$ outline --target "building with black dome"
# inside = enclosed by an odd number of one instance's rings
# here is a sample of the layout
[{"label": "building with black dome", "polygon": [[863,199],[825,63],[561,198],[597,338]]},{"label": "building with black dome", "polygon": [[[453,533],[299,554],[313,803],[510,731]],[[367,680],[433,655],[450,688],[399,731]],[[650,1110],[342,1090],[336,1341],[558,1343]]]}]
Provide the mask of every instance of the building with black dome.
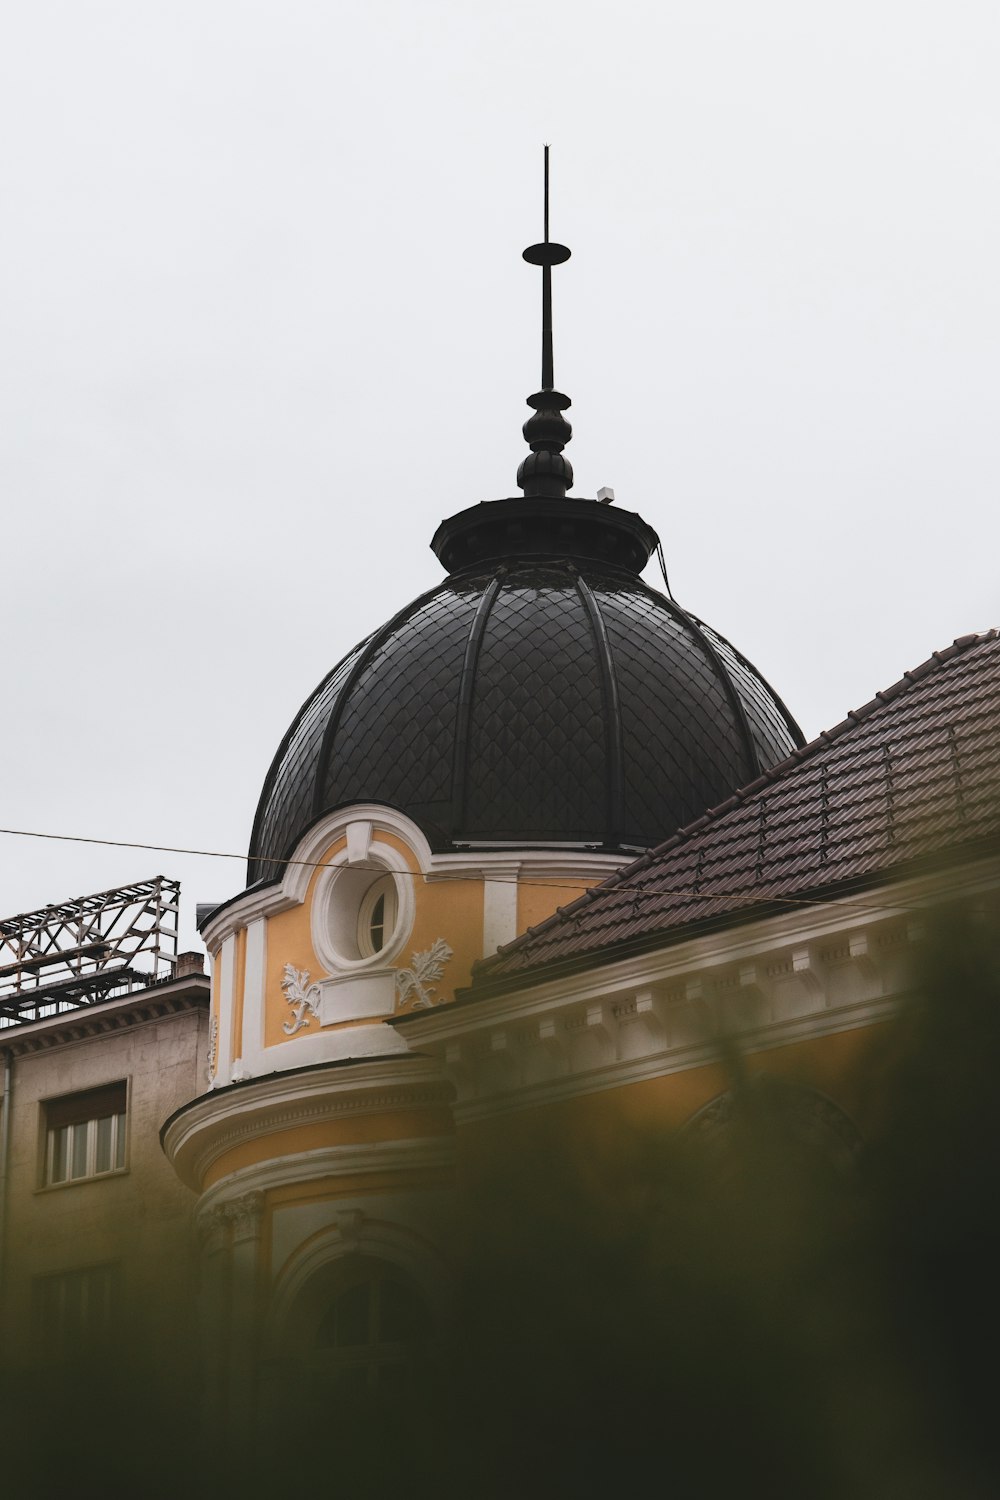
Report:
[{"label": "building with black dome", "polygon": [[[739,1128],[764,1123],[769,1143],[842,1193],[885,1113],[863,1081],[885,1077],[887,1024],[917,996],[935,908],[964,908],[984,933],[1000,908],[1000,635],[961,637],[807,745],[781,700],[731,643],[640,576],[660,544],[649,523],[605,500],[570,498],[568,399],[553,387],[550,271],[570,253],[547,239],[524,254],[543,274],[542,389],[530,398],[519,496],[475,505],[439,523],[431,544],[447,576],[345,655],[301,708],[269,768],[252,830],[247,884],[200,924],[212,961],[210,988],[197,955],[164,956],[159,936],[176,930],[179,889],[162,879],[7,919],[3,1108],[0,1112],[0,1235],[8,1369],[33,1401],[44,1363],[72,1351],[70,1406],[79,1398],[79,1372],[124,1329],[156,1380],[135,1382],[147,1410],[157,1382],[198,1393],[212,1453],[245,1484],[261,1453],[278,1454],[283,1484],[306,1446],[347,1493],[376,1493],[386,1451],[434,1481],[442,1446],[426,1434],[458,1435],[440,1398],[456,1299],[488,1339],[467,1341],[469,1410],[490,1441],[459,1450],[460,1493],[481,1493],[479,1466],[509,1447],[512,1480],[489,1493],[535,1492],[521,1441],[525,1417],[539,1424],[562,1491],[565,1454],[586,1424],[614,1434],[616,1486],[634,1461],[636,1413],[665,1477],[690,1407],[675,1405],[691,1373],[670,1340],[687,1326],[689,1351],[703,1343],[701,1268],[674,1303],[660,1304],[694,1181],[686,1142],[705,1147],[700,1185],[727,1174],[745,1201]],[[783,1464],[788,1434],[746,1353],[766,1321],[734,1322],[727,1274],[723,1320],[706,1342],[712,1367],[693,1394],[714,1438],[719,1403],[744,1406],[730,1367],[747,1366]],[[640,1248],[640,1311],[675,1310],[639,1335],[640,1361],[615,1362],[626,1241]],[[747,1195],[743,1238],[720,1219],[739,1276],[748,1245],[772,1267],[778,1236],[754,1240],[758,1196]],[[586,1270],[571,1326],[546,1316],[579,1245]],[[558,1221],[583,1183],[585,1212],[548,1256],[538,1228],[551,1204]],[[782,1167],[765,1185],[783,1204],[775,1224],[798,1244],[800,1207]],[[813,1410],[818,1361],[802,1362],[778,1320],[781,1369],[791,1358]],[[337,1466],[354,1445],[376,1483],[354,1486]],[[828,1253],[807,1266],[827,1326]],[[663,1213],[664,1145],[674,1153],[673,1209]],[[794,1277],[773,1284],[800,1323]],[[827,1405],[839,1426],[845,1387],[837,1372]],[[561,1338],[563,1390],[545,1362]],[[968,1026],[956,1002],[945,1024]],[[871,1387],[867,1345],[859,1390]]]},{"label": "building with black dome", "polygon": [[[552,369],[551,272],[570,252],[548,240],[524,254],[543,271],[542,382],[523,430],[529,449],[516,478],[524,495],[477,504],[439,523],[431,544],[447,576],[347,654],[307,700],[283,739],[265,781],[251,836],[247,887],[208,915],[201,928],[214,962],[208,1090],[170,1117],[162,1141],[176,1172],[199,1196],[198,1216],[205,1238],[208,1305],[230,1306],[229,1318],[257,1323],[254,1338],[270,1369],[310,1350],[334,1303],[374,1264],[434,1317],[443,1317],[448,1295],[448,1240],[462,1121],[454,1109],[459,1073],[472,1067],[485,1099],[518,1078],[544,1090],[563,1069],[564,1036],[526,1014],[518,1028],[486,1029],[475,1054],[409,1043],[411,1018],[451,1009],[479,965],[633,860],[788,760],[803,742],[796,722],[762,676],[726,639],[639,576],[660,544],[649,522],[600,499],[571,498],[569,399],[555,388]],[[208,1340],[221,1364],[212,1377],[232,1417],[255,1406],[253,1361],[239,1360],[221,1323]],[[598,997],[584,1006],[577,1053],[598,1063],[609,1020]],[[257,1287],[268,1266],[265,1323],[256,1303],[237,1306],[241,1265]]]}]

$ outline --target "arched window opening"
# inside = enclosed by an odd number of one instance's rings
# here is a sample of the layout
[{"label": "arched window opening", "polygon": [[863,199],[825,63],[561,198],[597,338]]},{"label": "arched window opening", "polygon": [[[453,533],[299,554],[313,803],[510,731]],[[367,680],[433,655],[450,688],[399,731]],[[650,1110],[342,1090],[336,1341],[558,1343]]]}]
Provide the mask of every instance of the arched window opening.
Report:
[{"label": "arched window opening", "polygon": [[802,1174],[823,1175],[833,1182],[854,1183],[863,1148],[862,1138],[851,1120],[833,1101],[813,1090],[762,1074],[751,1079],[739,1089],[727,1091],[702,1108],[684,1127],[684,1136],[701,1150],[705,1160],[722,1180],[744,1170],[748,1151],[760,1164],[765,1161],[773,1165],[781,1161]]},{"label": "arched window opening", "polygon": [[428,1336],[428,1319],[424,1305],[412,1287],[395,1269],[358,1265],[352,1276],[342,1281],[315,1327],[314,1349],[338,1384],[357,1389],[402,1390],[407,1372]]}]

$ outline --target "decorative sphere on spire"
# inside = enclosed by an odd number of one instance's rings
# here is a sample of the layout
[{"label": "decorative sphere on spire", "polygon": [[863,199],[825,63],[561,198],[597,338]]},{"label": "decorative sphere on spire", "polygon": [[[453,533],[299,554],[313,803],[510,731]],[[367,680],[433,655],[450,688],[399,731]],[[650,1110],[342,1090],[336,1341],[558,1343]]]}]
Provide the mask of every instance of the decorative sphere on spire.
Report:
[{"label": "decorative sphere on spire", "polygon": [[573,484],[573,471],[571,463],[563,454],[562,449],[572,436],[572,426],[561,413],[572,404],[569,397],[552,390],[543,390],[528,398],[528,404],[535,409],[533,415],[523,424],[522,432],[532,451],[522,462],[517,472],[517,483],[527,497],[564,497]]}]

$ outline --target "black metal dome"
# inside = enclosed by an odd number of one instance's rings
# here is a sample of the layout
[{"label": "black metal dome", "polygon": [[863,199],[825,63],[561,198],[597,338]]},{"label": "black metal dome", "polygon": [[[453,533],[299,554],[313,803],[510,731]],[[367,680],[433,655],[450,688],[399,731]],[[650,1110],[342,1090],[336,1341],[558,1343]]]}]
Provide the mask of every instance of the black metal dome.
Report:
[{"label": "black metal dome", "polygon": [[537,497],[484,503],[442,524],[432,544],[451,575],[439,587],[415,600],[350,653],[308,698],[286,735],[265,782],[254,827],[248,872],[250,883],[280,878],[280,865],[315,819],[340,806],[361,801],[389,804],[414,819],[435,849],[556,843],[621,851],[653,846],[789,754],[803,739],[796,723],[758,672],[720,635],[641,581],[639,575],[658,539],[640,517],[592,501]]}]

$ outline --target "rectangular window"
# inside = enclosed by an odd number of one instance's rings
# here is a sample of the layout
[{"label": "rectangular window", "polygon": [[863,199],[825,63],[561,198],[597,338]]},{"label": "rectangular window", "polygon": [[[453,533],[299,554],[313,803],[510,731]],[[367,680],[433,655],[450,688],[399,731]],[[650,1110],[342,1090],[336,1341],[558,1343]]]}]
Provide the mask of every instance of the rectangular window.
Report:
[{"label": "rectangular window", "polygon": [[54,1185],[96,1177],[125,1169],[127,1082],[120,1082],[49,1101],[44,1104],[45,1122],[45,1150],[44,1185]]},{"label": "rectangular window", "polygon": [[120,1274],[118,1264],[104,1264],[36,1278],[33,1284],[33,1309],[36,1339],[40,1348],[49,1353],[89,1347],[106,1339],[113,1329],[119,1302]]}]

